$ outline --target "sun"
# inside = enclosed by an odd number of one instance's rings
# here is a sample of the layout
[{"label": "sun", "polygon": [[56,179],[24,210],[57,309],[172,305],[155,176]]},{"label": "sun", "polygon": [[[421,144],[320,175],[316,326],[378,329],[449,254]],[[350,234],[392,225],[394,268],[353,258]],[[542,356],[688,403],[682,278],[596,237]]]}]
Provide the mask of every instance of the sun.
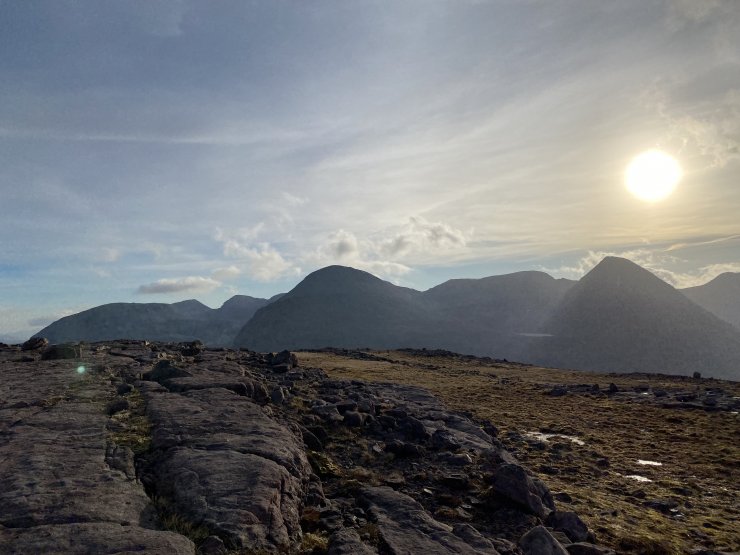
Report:
[{"label": "sun", "polygon": [[683,174],[682,170],[677,160],[671,156],[659,150],[654,149],[643,152],[634,158],[627,167],[625,174],[625,181],[627,189],[639,199],[649,202],[656,202],[667,198],[675,189]]}]

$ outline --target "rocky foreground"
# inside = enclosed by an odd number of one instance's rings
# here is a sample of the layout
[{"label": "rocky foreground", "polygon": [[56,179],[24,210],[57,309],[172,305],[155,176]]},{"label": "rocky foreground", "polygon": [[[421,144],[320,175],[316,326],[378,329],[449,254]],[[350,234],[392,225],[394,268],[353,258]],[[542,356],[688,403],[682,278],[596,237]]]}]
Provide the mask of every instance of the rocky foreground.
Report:
[{"label": "rocky foreground", "polygon": [[272,355],[204,348],[198,344],[169,345],[129,342],[50,347],[40,340],[21,347],[0,347],[0,553],[254,553],[267,552],[353,554],[607,554],[577,514],[559,509],[546,485],[517,462],[498,440],[496,426],[450,410],[426,390],[409,385],[330,379],[322,369],[304,367],[288,352]]}]

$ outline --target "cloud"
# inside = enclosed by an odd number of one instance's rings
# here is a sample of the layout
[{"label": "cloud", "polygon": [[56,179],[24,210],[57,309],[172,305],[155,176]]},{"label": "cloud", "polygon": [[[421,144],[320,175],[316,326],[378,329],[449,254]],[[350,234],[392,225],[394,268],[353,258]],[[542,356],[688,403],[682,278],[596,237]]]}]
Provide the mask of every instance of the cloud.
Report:
[{"label": "cloud", "polygon": [[656,83],[644,93],[643,98],[647,106],[654,110],[665,126],[665,131],[661,143],[673,146],[679,153],[684,152],[693,153],[705,159],[710,168],[724,168],[730,161],[740,159],[740,90],[732,87],[740,87],[740,79],[723,79],[720,74],[726,73],[735,74],[740,70],[738,62],[714,68],[707,73],[701,73],[687,80],[681,81]]},{"label": "cloud", "polygon": [[301,270],[286,259],[273,247],[269,243],[243,244],[234,238],[223,239],[223,252],[225,256],[242,261],[246,264],[246,272],[248,276],[258,281],[268,282],[281,278],[287,275],[297,275]]},{"label": "cloud", "polygon": [[345,265],[370,272],[381,277],[392,279],[397,278],[412,271],[409,266],[383,257],[378,244],[368,239],[361,240],[354,233],[340,229],[329,234],[325,241],[303,259],[304,264],[314,267],[321,267],[333,264]]},{"label": "cloud", "polygon": [[282,192],[281,195],[282,200],[290,206],[295,207],[303,205],[309,202],[307,198],[294,195],[288,192]]},{"label": "cloud", "polygon": [[380,249],[390,257],[402,256],[412,253],[419,253],[436,252],[450,250],[457,250],[465,248],[467,244],[467,238],[465,233],[445,223],[439,222],[429,222],[420,216],[409,218],[409,222],[405,225],[403,230],[390,239],[383,242]]},{"label": "cloud", "polygon": [[233,265],[227,267],[217,268],[211,274],[213,279],[220,281],[226,281],[238,277],[242,273],[240,269]]},{"label": "cloud", "polygon": [[119,249],[113,248],[102,248],[99,258],[101,262],[115,262],[119,260],[121,256]]},{"label": "cloud", "polygon": [[667,252],[702,246],[713,245],[729,241],[733,241],[740,238],[740,235],[733,235],[697,241],[690,241],[678,243],[669,246],[666,250]]},{"label": "cloud", "polygon": [[566,265],[556,268],[541,267],[541,269],[557,277],[565,277],[571,279],[580,279],[607,256],[614,256],[628,259],[653,273],[658,277],[677,288],[681,289],[705,284],[725,272],[740,272],[740,262],[726,262],[709,264],[690,271],[674,269],[686,261],[669,254],[670,249],[654,249],[640,248],[622,251],[590,251],[571,265]]},{"label": "cloud", "polygon": [[137,293],[142,294],[159,294],[176,293],[190,291],[206,292],[220,287],[221,283],[215,279],[198,276],[190,276],[176,279],[161,279],[153,283],[146,285],[142,285],[137,289]]},{"label": "cloud", "polygon": [[352,233],[340,229],[330,235],[328,240],[323,249],[330,259],[349,260],[358,258],[360,253],[358,238]]},{"label": "cloud", "polygon": [[40,316],[33,317],[27,320],[27,325],[37,328],[43,328],[56,321],[64,317],[78,313],[81,309],[65,309],[51,314],[47,314]]}]

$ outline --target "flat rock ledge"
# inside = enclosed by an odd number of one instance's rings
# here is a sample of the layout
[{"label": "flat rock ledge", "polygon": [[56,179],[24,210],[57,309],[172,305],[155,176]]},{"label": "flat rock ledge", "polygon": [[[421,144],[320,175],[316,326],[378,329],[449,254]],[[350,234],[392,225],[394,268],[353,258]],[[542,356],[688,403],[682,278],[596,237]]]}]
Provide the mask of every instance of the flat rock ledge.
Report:
[{"label": "flat rock ledge", "polygon": [[198,344],[161,344],[127,341],[53,347],[39,340],[32,345],[0,347],[0,554],[53,553],[107,553],[202,554],[233,553],[424,554],[517,555],[528,553],[609,552],[593,544],[593,535],[574,513],[559,513],[546,485],[527,471],[497,440],[495,426],[449,410],[425,389],[393,384],[330,380],[321,369],[303,367],[293,353],[265,354],[204,348]]}]

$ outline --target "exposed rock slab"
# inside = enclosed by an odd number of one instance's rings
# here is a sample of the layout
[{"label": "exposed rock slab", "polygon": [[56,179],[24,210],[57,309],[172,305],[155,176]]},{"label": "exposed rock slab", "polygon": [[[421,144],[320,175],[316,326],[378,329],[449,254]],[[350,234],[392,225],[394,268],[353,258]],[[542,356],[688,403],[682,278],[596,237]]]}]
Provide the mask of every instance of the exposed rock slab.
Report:
[{"label": "exposed rock slab", "polygon": [[[427,513],[421,505],[410,497],[395,491],[389,487],[373,487],[362,490],[363,502],[378,528],[380,536],[392,554],[423,553],[430,555],[445,554],[496,555],[499,553],[492,547],[475,547],[453,533],[453,528],[436,520]],[[472,531],[467,530],[468,537]]]},{"label": "exposed rock slab", "polygon": [[156,530],[156,514],[142,486],[128,470],[130,465],[108,464],[120,450],[118,459],[125,460],[125,449],[117,449],[105,433],[109,417],[106,410],[107,400],[115,395],[115,388],[101,366],[83,364],[81,360],[16,363],[6,359],[2,361],[0,389],[0,517],[0,553],[120,553],[138,551],[157,553],[194,553],[193,542],[177,534]]},{"label": "exposed rock slab", "polygon": [[204,526],[231,546],[241,549],[288,549],[301,538],[299,518],[303,492],[311,472],[302,444],[302,439],[267,415],[263,409],[249,399],[224,388],[196,389],[180,393],[172,393],[157,385],[140,383],[140,387],[147,401],[149,417],[153,425],[152,444],[154,453],[148,481],[158,494],[164,496],[172,502],[176,511],[192,523]]},{"label": "exposed rock slab", "polygon": [[158,479],[158,493],[173,501],[176,512],[191,522],[206,526],[213,533],[227,541],[231,546],[242,549],[267,549],[288,548],[300,538],[299,510],[302,495],[301,484],[283,466],[259,456],[229,450],[207,451],[179,447],[168,451],[164,459],[156,464],[156,475]]},{"label": "exposed rock slab", "polygon": [[137,553],[144,553],[154,555],[195,555],[196,551],[193,543],[182,535],[171,532],[150,530],[136,526],[123,526],[119,524],[106,522],[35,526],[31,528],[15,529],[0,528],[0,553],[4,555],[26,555],[34,553],[77,555],[119,555]]}]

